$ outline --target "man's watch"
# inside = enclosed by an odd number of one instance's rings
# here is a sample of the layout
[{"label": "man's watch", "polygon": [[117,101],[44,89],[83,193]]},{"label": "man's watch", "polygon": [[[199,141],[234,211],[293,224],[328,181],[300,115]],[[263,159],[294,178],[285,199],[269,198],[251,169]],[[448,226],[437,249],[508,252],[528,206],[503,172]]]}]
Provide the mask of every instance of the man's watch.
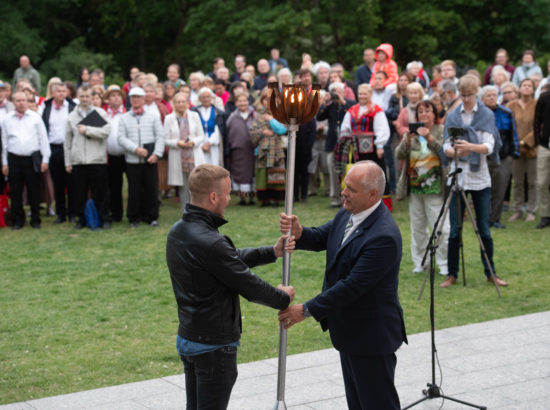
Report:
[{"label": "man's watch", "polygon": [[311,317],[311,314],[306,305],[307,304],[303,304],[302,307],[302,312],[304,317],[306,318]]}]

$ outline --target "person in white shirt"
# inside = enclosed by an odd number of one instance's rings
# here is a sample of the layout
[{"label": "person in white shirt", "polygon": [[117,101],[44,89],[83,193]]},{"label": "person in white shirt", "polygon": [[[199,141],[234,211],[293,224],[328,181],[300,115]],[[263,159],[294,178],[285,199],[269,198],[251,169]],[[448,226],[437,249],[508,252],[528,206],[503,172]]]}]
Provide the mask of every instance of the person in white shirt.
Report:
[{"label": "person in white shirt", "polygon": [[[478,81],[474,76],[466,75],[459,80],[458,89],[463,102],[448,116],[445,125],[445,141],[443,147],[445,155],[451,159],[450,173],[456,170],[456,163],[452,160],[457,154],[458,166],[463,170],[458,175],[458,184],[465,192],[471,196],[475,210],[477,227],[493,272],[495,276],[493,277],[482,253],[482,259],[485,270],[485,274],[489,282],[495,281],[500,287],[509,285],[496,275],[493,259],[493,243],[490,231],[490,220],[491,180],[486,158],[491,155],[499,162],[498,153],[501,143],[493,112],[480,101],[476,99],[478,91]],[[460,228],[464,213],[465,206],[463,198],[457,197],[457,193],[453,193],[450,198],[451,202],[449,212],[451,227],[448,245],[448,275],[446,279],[440,286],[444,288],[456,284],[459,268],[459,262]],[[449,129],[454,127],[463,129],[463,135],[453,142],[449,135]],[[460,200],[460,209],[457,204]]]},{"label": "person in white shirt", "polygon": [[25,94],[17,91],[13,96],[13,102],[16,109],[7,115],[2,124],[2,174],[8,177],[11,190],[11,209],[13,221],[13,230],[21,229],[24,224],[25,218],[23,207],[23,188],[26,184],[31,211],[31,226],[35,229],[40,228],[41,221],[39,214],[40,190],[40,173],[47,170],[51,153],[46,130],[41,117],[36,113],[28,109],[28,102]]},{"label": "person in white shirt", "polygon": [[48,135],[51,152],[50,164],[49,168],[53,183],[57,218],[54,222],[55,224],[64,223],[69,216],[69,220],[74,221],[76,214],[76,210],[74,202],[74,189],[71,175],[66,172],[64,157],[63,145],[65,140],[67,124],[69,113],[73,110],[76,105],[74,101],[67,97],[68,90],[65,84],[61,81],[52,84],[52,91],[53,97],[44,102],[42,116]]},{"label": "person in white shirt", "polygon": [[107,142],[108,166],[110,215],[112,220],[116,222],[122,221],[123,213],[123,201],[122,197],[123,177],[126,168],[125,155],[125,151],[118,143],[118,131],[119,121],[122,114],[127,113],[123,103],[126,98],[124,91],[117,85],[112,85],[107,88],[106,99],[108,104],[107,113],[111,124],[111,128]]}]

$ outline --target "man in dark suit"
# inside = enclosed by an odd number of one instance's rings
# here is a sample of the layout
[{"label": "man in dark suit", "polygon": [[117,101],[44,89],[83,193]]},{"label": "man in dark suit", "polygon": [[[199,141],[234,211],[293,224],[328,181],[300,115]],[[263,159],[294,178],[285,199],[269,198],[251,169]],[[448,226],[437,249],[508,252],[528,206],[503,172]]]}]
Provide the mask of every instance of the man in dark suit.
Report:
[{"label": "man in dark suit", "polygon": [[347,401],[349,409],[400,409],[399,399],[394,383],[396,360],[395,352],[403,341],[407,342],[402,310],[398,297],[398,275],[402,252],[402,242],[399,228],[381,199],[385,188],[385,178],[383,170],[373,161],[361,161],[354,165],[345,177],[346,188],[342,192],[344,206],[332,220],[318,228],[304,228],[295,215],[289,216],[281,213],[280,228],[285,234],[292,227],[297,249],[320,251],[326,250],[326,268],[322,293],[302,304],[295,304],[279,313],[279,319],[282,325],[288,328],[310,316],[321,322],[322,330],[329,330],[332,344],[340,353]]}]

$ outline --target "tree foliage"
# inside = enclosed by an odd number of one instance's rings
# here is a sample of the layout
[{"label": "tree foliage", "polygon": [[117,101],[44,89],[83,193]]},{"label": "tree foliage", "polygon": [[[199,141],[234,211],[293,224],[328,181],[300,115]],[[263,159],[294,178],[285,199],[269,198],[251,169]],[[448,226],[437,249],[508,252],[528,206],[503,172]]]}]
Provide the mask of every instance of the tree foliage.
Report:
[{"label": "tree foliage", "polygon": [[[460,65],[477,66],[480,60],[488,62],[493,60],[496,49],[506,47],[513,61],[519,61],[522,50],[529,48],[539,53],[550,52],[550,33],[546,13],[550,8],[550,0],[513,0],[505,2],[494,0],[294,0],[279,1],[269,0],[118,0],[8,0],[0,3],[3,23],[0,27],[0,72],[11,73],[17,66],[17,56],[28,54],[35,65],[43,64],[49,75],[57,70],[76,76],[78,63],[85,60],[87,65],[101,65],[105,69],[126,72],[133,65],[163,75],[167,65],[175,61],[183,67],[185,76],[195,70],[210,71],[213,57],[222,56],[230,68],[236,53],[246,54],[250,64],[268,55],[270,47],[278,47],[294,68],[298,66],[303,52],[311,53],[313,60],[340,61],[349,71],[362,62],[362,50],[366,47],[376,47],[381,41],[394,44],[396,60],[400,65],[417,58],[430,65],[451,57]],[[69,57],[75,52],[75,60]]]}]

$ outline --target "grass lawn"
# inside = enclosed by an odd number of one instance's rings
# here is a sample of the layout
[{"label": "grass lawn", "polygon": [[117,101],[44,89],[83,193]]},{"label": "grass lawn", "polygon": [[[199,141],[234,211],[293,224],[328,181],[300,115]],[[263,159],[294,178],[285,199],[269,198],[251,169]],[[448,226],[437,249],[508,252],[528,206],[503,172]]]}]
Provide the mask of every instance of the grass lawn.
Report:
[{"label": "grass lawn", "polygon": [[[177,320],[176,306],[165,261],[165,238],[171,224],[180,217],[180,206],[171,199],[163,202],[159,230],[144,226],[131,230],[126,222],[115,224],[110,231],[93,232],[86,230],[75,232],[70,225],[53,225],[53,217],[44,217],[41,231],[34,231],[27,226],[21,231],[1,230],[0,307],[0,404],[13,402],[154,378],[183,372],[175,347]],[[441,277],[436,278],[436,328],[443,328],[546,310],[550,307],[548,264],[550,253],[550,229],[535,230],[535,223],[508,223],[508,230],[494,230],[496,272],[510,283],[510,287],[501,290],[503,298],[498,300],[494,287],[487,284],[480,259],[478,244],[468,220],[464,234],[467,286],[457,285],[447,289],[437,287]],[[427,287],[422,301],[416,301],[424,275],[413,275],[409,250],[410,236],[407,202],[397,204],[394,215],[402,231],[404,256],[401,266],[400,292],[408,333],[414,333],[429,330],[429,293]],[[278,235],[278,214],[282,209],[237,206],[235,198],[225,214],[230,223],[221,228],[240,248],[274,243]],[[247,362],[277,356],[279,334],[276,311],[243,301],[243,332],[238,362]],[[324,266],[324,253],[299,252],[292,257],[291,280],[297,291],[296,301],[301,302],[315,296],[321,288]],[[288,354],[292,354],[331,347],[329,338],[312,319],[289,330]],[[294,211],[305,225],[318,225],[331,218],[336,211],[328,208],[328,198],[314,197],[306,204],[296,204]],[[281,266],[280,262],[256,269],[256,273],[274,285],[280,283]]]}]

